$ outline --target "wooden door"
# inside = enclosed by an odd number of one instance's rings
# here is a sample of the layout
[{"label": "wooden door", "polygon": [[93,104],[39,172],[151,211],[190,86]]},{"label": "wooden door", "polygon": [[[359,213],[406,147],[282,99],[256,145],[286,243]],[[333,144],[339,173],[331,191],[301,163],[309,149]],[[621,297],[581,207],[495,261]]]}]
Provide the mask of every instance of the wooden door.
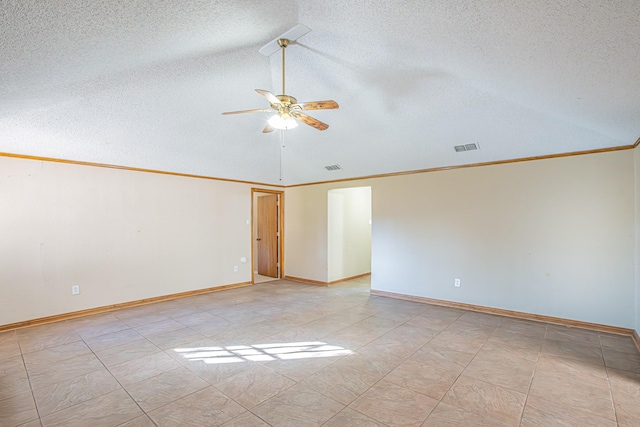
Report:
[{"label": "wooden door", "polygon": [[278,208],[278,195],[266,195],[257,197],[258,210],[257,231],[257,248],[258,274],[270,277],[279,277],[278,272],[278,225],[279,221]]}]

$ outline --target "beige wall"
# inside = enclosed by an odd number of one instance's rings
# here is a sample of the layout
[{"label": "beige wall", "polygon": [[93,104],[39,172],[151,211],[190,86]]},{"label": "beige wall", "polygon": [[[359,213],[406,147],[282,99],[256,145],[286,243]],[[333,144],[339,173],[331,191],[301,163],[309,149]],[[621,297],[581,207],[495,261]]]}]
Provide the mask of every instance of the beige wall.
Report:
[{"label": "beige wall", "polygon": [[[640,254],[640,209],[634,209],[634,200],[640,200],[640,177],[634,177],[634,159],[640,165],[640,151],[625,151],[412,175],[289,188],[285,198],[286,275],[328,282],[328,190],[371,185],[373,204],[372,281],[376,289],[640,329],[640,275],[634,271],[634,254]],[[240,264],[240,257],[250,257],[250,185],[0,157],[0,302],[0,325],[93,307],[250,280],[250,263]],[[71,296],[71,285],[81,285],[81,295]],[[453,288],[455,277],[462,279],[462,288]]]},{"label": "beige wall", "polygon": [[635,255],[634,259],[635,263],[635,323],[634,327],[637,333],[640,335],[640,148],[636,148],[632,151],[634,152],[635,175],[634,179],[635,189]]},{"label": "beige wall", "polygon": [[[245,223],[250,217],[251,187],[245,184],[19,159],[0,157],[0,223],[2,227],[0,242],[0,325],[100,306],[187,291],[250,281],[250,263],[240,264],[240,257],[250,258],[250,227]],[[81,286],[81,295],[71,296],[71,285]],[[233,265],[239,265],[239,272],[234,274]]]},{"label": "beige wall", "polygon": [[353,188],[329,190],[328,195],[328,282],[335,281],[371,272],[371,187],[358,187]]},{"label": "beige wall", "polygon": [[[374,289],[625,327],[634,326],[634,168],[632,151],[614,152],[349,182],[287,188],[286,225],[287,274],[326,281],[326,210],[327,191],[334,188],[371,185],[373,202],[372,285]],[[463,286],[454,289],[454,278],[460,278]]]}]

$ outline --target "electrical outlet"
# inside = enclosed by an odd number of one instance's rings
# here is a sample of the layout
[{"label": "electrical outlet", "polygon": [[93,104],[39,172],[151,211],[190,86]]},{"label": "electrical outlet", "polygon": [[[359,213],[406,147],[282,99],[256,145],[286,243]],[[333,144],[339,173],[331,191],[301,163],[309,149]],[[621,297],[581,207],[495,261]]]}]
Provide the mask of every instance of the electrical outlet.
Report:
[{"label": "electrical outlet", "polygon": [[455,287],[459,287],[461,286],[461,282],[460,279],[456,278],[454,281],[454,285]]},{"label": "electrical outlet", "polygon": [[80,289],[79,285],[73,285],[72,288],[72,295],[76,295],[80,294]]},{"label": "electrical outlet", "polygon": [[238,265],[234,266],[234,272],[238,272],[239,271],[239,267],[237,266]]}]

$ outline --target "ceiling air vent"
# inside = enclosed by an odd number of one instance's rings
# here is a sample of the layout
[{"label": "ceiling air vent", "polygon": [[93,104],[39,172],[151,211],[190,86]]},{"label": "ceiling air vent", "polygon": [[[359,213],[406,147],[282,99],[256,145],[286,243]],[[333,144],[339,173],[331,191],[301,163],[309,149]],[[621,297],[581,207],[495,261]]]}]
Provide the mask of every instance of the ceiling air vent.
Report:
[{"label": "ceiling air vent", "polygon": [[329,171],[333,171],[340,170],[343,168],[338,164],[335,164],[333,165],[329,165],[324,167]]},{"label": "ceiling air vent", "polygon": [[455,151],[458,152],[470,151],[474,150],[478,150],[479,148],[478,144],[474,143],[470,143],[472,144],[469,144],[454,146]]}]

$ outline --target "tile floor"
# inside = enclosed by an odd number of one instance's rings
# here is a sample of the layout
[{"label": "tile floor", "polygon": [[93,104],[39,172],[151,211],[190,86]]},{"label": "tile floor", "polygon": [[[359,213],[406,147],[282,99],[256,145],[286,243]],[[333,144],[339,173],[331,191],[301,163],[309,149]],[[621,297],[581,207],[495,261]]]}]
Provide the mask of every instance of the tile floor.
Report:
[{"label": "tile floor", "polygon": [[373,296],[369,295],[367,277],[326,289],[280,281],[123,310],[48,325],[0,333],[0,426],[296,426],[545,426],[640,426],[640,355],[630,338]]}]

